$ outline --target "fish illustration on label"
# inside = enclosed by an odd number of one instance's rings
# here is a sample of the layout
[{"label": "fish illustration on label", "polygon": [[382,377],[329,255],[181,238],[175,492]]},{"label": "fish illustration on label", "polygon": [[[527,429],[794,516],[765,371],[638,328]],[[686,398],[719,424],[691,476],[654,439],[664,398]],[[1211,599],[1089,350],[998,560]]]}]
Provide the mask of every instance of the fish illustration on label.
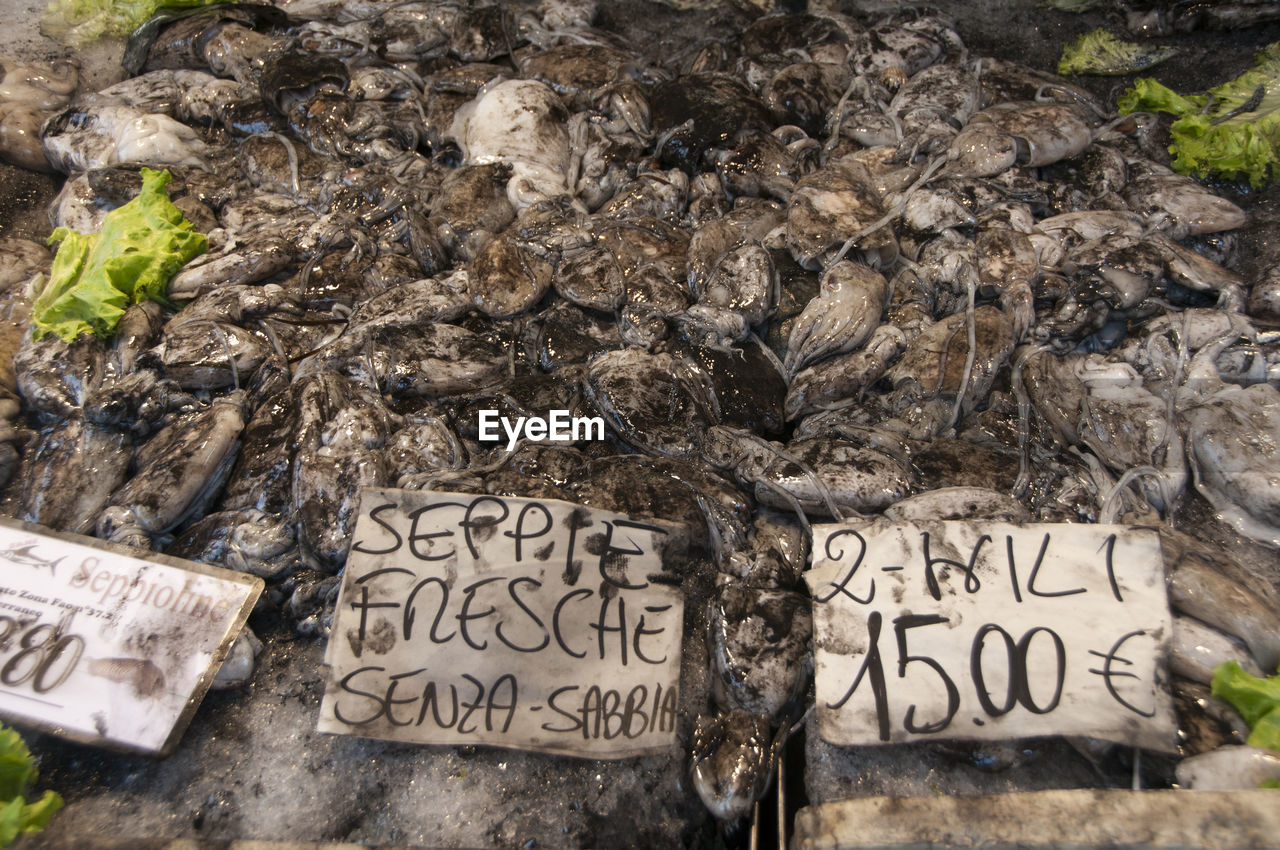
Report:
[{"label": "fish illustration on label", "polygon": [[56,575],[56,567],[66,556],[51,560],[35,554],[34,550],[37,544],[33,542],[24,542],[5,549],[0,549],[0,557],[14,564],[38,569],[47,567],[52,575]]}]

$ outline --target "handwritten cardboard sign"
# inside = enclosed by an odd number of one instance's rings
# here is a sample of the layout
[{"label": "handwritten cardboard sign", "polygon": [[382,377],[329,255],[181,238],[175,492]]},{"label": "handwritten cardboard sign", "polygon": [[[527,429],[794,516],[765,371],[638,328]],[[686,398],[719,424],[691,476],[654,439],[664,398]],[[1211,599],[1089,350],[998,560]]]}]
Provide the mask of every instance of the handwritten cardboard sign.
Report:
[{"label": "handwritten cardboard sign", "polygon": [[155,755],[168,755],[176,745],[262,589],[261,578],[158,555],[143,560],[94,540],[0,519],[0,714],[11,722],[33,726],[80,741]]},{"label": "handwritten cardboard sign", "polygon": [[619,758],[669,749],[674,744],[684,601],[672,568],[681,554],[669,549],[683,539],[664,525],[558,501],[386,489],[364,490],[328,649],[330,671],[318,725],[320,731],[432,744],[483,744],[597,758]]},{"label": "handwritten cardboard sign", "polygon": [[820,736],[830,744],[857,745],[939,738],[990,739],[1064,734],[1097,737],[1166,752],[1174,747],[1175,720],[1161,662],[1171,631],[1159,540],[1154,532],[1117,526],[938,522],[900,523],[880,521],[814,527],[813,565],[806,577],[814,601],[816,698]]}]

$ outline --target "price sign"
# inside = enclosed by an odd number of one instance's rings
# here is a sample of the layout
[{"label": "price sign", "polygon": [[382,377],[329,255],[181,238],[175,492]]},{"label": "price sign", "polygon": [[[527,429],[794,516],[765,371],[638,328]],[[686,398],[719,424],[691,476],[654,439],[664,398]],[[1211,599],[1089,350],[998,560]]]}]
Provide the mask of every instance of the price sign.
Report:
[{"label": "price sign", "polygon": [[900,742],[929,738],[990,739],[1065,734],[1097,737],[1166,752],[1174,748],[1175,720],[1161,662],[1171,630],[1159,540],[1154,532],[1118,526],[936,522],[902,523],[878,520],[867,523],[815,526],[812,569],[805,575],[814,604],[817,715],[822,739],[837,746]]},{"label": "price sign", "polygon": [[262,589],[260,578],[158,555],[140,559],[99,541],[0,520],[0,713],[7,719],[79,740],[154,755],[166,755],[174,748]]},{"label": "price sign", "polygon": [[678,573],[684,538],[675,527],[557,501],[369,488],[363,493],[328,650],[330,671],[318,725],[320,731],[434,744],[484,744],[598,758],[624,757],[670,749],[675,741],[683,610]]}]

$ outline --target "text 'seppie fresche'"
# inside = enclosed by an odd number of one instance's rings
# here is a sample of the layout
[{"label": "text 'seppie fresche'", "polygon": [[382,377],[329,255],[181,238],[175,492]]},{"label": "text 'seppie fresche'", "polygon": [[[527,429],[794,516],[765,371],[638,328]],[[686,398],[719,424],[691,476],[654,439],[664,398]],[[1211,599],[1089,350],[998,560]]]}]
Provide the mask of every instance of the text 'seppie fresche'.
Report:
[{"label": "text 'seppie fresche'", "polygon": [[622,757],[665,750],[674,744],[684,600],[666,565],[674,542],[667,526],[557,501],[398,490],[365,490],[346,570],[328,654],[331,671],[318,726],[321,731],[438,744],[485,744],[593,757]]}]

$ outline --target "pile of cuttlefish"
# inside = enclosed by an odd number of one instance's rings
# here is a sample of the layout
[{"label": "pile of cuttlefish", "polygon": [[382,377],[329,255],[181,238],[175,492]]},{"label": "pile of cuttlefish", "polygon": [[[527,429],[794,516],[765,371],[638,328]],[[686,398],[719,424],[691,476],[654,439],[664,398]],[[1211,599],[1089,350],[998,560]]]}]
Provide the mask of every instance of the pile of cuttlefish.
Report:
[{"label": "pile of cuttlefish", "polygon": [[[1172,524],[1178,504],[1198,497],[1245,538],[1280,545],[1280,273],[1249,281],[1232,271],[1242,209],[1155,160],[1151,116],[1114,117],[1092,96],[1060,78],[968,53],[951,25],[928,10],[905,8],[879,21],[826,12],[761,16],[732,39],[693,44],[674,55],[650,55],[593,26],[595,2],[546,0],[541,5],[299,0],[276,7],[227,5],[153,22],[130,41],[126,81],[74,96],[74,68],[3,64],[0,138],[11,161],[66,174],[52,223],[86,233],[139,191],[141,165],[170,172],[169,196],[211,244],[172,279],[168,301],[131,306],[112,339],[33,337],[24,322],[30,291],[51,264],[46,247],[9,239],[2,250],[12,370],[4,369],[0,454],[12,515],[48,526],[247,571],[267,579],[269,600],[304,634],[325,634],[363,486],[546,497],[681,522],[718,573],[709,616],[715,688],[691,741],[693,782],[713,815],[740,820],[766,787],[776,746],[804,711],[812,671],[810,603],[799,582],[809,557],[809,521],[866,517],[1146,523],[1162,528],[1176,622],[1172,663],[1187,725],[1214,726],[1184,741],[1187,755],[1239,739],[1240,721],[1205,688],[1216,662],[1233,657],[1258,674],[1280,663],[1280,608],[1269,576],[1248,574]],[[480,441],[477,412],[490,408],[513,420],[561,410],[607,422],[605,441]],[[1186,784],[1280,769],[1277,754],[1236,746],[1184,761]],[[254,640],[246,640],[224,674],[234,683],[252,671]]]}]

